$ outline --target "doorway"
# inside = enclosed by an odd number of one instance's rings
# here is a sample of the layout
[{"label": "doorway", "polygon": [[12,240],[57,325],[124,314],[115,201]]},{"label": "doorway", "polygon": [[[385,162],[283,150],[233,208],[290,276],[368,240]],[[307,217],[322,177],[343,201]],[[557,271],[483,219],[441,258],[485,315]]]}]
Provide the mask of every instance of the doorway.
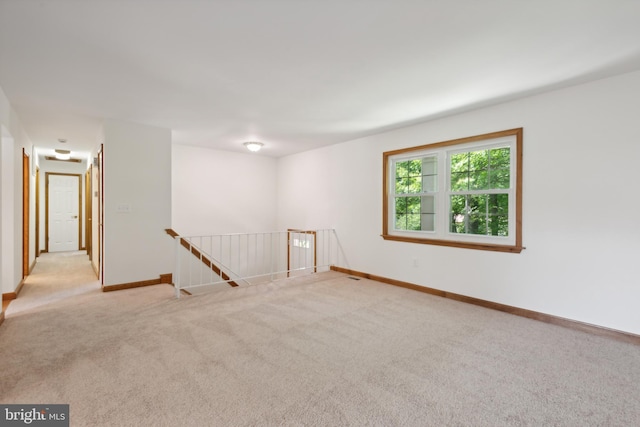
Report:
[{"label": "doorway", "polygon": [[81,246],[82,211],[81,174],[69,174],[46,172],[46,179],[46,248],[47,252],[58,252],[79,250]]},{"label": "doorway", "polygon": [[313,273],[317,272],[316,231],[288,229],[288,240],[287,273],[288,277]]}]

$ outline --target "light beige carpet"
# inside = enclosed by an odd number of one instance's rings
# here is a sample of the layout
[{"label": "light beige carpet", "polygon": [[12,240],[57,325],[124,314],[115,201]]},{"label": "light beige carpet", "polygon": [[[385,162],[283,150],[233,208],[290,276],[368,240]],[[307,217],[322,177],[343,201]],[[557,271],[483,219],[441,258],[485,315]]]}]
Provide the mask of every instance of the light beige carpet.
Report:
[{"label": "light beige carpet", "polygon": [[12,301],[7,309],[6,316],[14,316],[23,311],[66,299],[72,296],[94,291],[101,288],[88,256],[85,251],[73,251],[68,252],[44,253],[39,256],[33,272],[26,278],[25,283],[17,299]]},{"label": "light beige carpet", "polygon": [[331,272],[259,286],[229,289],[209,294],[176,299],[169,284],[101,294],[97,289],[8,314],[0,330],[0,403],[70,403],[71,426],[556,426],[640,426],[640,347],[363,279],[359,281]]}]

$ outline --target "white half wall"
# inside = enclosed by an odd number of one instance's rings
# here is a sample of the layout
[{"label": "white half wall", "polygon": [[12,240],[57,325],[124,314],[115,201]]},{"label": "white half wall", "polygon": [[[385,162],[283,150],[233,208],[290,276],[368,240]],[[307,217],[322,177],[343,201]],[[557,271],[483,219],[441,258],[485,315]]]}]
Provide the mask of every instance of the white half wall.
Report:
[{"label": "white half wall", "polygon": [[172,240],[164,231],[171,226],[171,130],[122,122],[110,120],[104,123],[104,285],[113,285],[154,279],[173,271]]},{"label": "white half wall", "polygon": [[[637,195],[637,164],[640,157],[640,72],[634,72],[452,116],[280,159],[278,165],[278,227],[335,227],[351,269],[619,330],[640,334],[640,246],[640,228],[635,225],[635,215],[640,209],[640,199]],[[524,127],[523,251],[520,255],[389,241],[382,240],[382,152],[507,129]]]},{"label": "white half wall", "polygon": [[199,147],[180,145],[174,145],[172,149],[172,182],[173,204],[172,211],[173,229],[180,234],[187,236],[232,233],[276,231],[276,217],[276,173],[277,160],[249,153],[245,154],[222,151]]}]

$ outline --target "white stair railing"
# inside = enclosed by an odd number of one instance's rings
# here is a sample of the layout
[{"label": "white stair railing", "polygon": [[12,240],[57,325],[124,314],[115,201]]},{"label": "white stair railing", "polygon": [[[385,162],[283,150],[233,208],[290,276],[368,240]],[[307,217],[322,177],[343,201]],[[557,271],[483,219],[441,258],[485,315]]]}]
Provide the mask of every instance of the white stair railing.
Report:
[{"label": "white stair railing", "polygon": [[175,236],[175,269],[173,277],[177,298],[183,289],[190,292],[235,286],[247,286],[281,279],[295,275],[309,274],[329,270],[331,266],[342,264],[344,257],[334,229],[309,230],[289,230],[285,231],[256,233],[221,234],[202,236]]}]

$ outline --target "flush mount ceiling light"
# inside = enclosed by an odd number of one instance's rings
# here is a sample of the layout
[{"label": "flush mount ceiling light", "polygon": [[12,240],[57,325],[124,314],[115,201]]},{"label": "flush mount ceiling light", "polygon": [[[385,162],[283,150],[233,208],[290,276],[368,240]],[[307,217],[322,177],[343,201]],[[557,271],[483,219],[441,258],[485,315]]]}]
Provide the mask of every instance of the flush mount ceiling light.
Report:
[{"label": "flush mount ceiling light", "polygon": [[260,142],[254,141],[248,141],[243,144],[249,151],[256,152],[260,150],[264,144]]},{"label": "flush mount ceiling light", "polygon": [[55,149],[55,157],[59,160],[69,160],[71,156],[71,150]]}]

